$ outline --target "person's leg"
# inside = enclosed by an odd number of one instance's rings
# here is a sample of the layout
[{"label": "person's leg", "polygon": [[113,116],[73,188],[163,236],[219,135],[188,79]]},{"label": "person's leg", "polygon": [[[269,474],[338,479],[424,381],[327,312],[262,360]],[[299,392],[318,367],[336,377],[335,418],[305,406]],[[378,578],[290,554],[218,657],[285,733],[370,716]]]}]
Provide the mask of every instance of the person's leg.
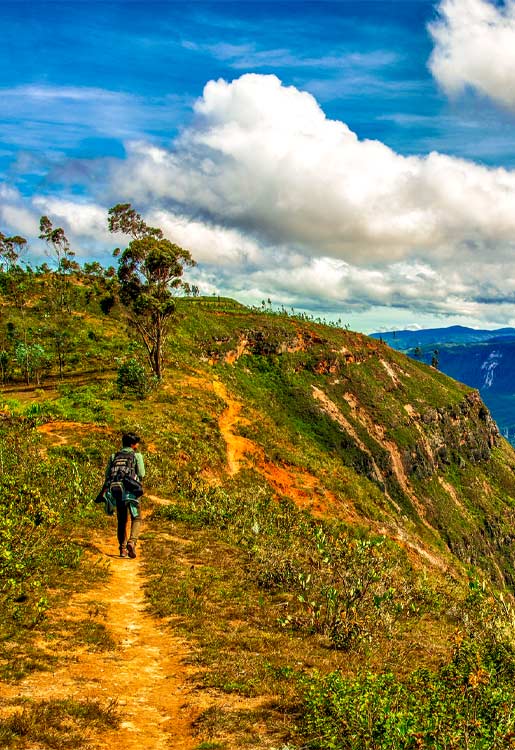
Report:
[{"label": "person's leg", "polygon": [[120,556],[125,557],[127,554],[127,550],[126,546],[127,542],[127,530],[128,510],[127,506],[121,497],[116,497],[117,525],[117,537],[120,549]]},{"label": "person's leg", "polygon": [[129,557],[134,558],[136,557],[136,545],[141,529],[141,513],[139,507],[130,509],[131,525],[130,535],[127,546]]}]

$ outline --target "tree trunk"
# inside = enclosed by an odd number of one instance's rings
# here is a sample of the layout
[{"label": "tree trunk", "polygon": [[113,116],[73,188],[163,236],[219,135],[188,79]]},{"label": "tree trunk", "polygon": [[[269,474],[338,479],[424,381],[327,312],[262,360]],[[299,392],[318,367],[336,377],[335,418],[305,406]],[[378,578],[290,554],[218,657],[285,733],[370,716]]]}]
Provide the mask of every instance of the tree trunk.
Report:
[{"label": "tree trunk", "polygon": [[155,354],[155,373],[158,380],[162,380],[162,365],[163,361],[162,348],[162,330],[160,325],[158,325],[156,333]]}]

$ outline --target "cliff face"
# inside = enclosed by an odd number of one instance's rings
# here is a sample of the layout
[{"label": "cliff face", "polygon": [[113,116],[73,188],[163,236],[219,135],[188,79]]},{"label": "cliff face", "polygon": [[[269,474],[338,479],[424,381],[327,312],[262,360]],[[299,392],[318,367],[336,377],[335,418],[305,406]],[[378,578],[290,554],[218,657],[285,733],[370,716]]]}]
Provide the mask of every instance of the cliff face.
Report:
[{"label": "cliff face", "polygon": [[512,585],[515,578],[512,568],[512,530],[515,526],[515,454],[503,438],[478,393],[421,363],[394,351],[382,342],[352,332],[278,316],[238,314],[217,320],[217,334],[199,339],[200,353],[232,388],[241,405],[243,419],[239,427],[241,435],[259,446],[260,456],[286,470],[309,471],[321,493],[332,493],[338,504],[330,511],[398,540],[444,567],[455,567],[459,562],[481,568],[500,582]]},{"label": "cliff face", "polygon": [[448,375],[478,390],[498,424],[503,435],[515,444],[515,409],[513,371],[515,360],[515,329],[502,329],[498,331],[483,331],[453,327],[455,328],[398,332],[394,334],[373,334],[377,339],[381,336],[392,347],[424,362],[430,363],[436,349],[438,353],[439,369]]},{"label": "cliff face", "polygon": [[403,451],[403,462],[407,472],[420,478],[429,477],[437,471],[453,464],[463,467],[467,462],[477,463],[490,459],[492,449],[498,444],[500,437],[498,428],[477,392],[473,391],[465,395],[460,404],[428,409],[420,414],[411,409],[411,416],[416,430],[424,436],[411,447]]}]

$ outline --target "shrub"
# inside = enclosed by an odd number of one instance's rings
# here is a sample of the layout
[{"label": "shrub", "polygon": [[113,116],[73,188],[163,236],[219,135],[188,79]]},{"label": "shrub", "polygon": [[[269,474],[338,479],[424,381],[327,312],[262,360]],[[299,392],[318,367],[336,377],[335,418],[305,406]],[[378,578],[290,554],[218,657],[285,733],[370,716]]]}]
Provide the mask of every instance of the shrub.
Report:
[{"label": "shrub", "polygon": [[95,469],[88,461],[81,462],[57,456],[49,460],[40,454],[39,436],[27,420],[11,418],[0,430],[0,621],[23,619],[26,625],[39,621],[47,606],[45,589],[51,576],[66,568],[75,569],[79,564],[82,552],[79,546],[67,537],[65,528],[89,511],[86,499],[92,494],[91,483],[96,474]]},{"label": "shrub", "polygon": [[118,369],[117,380],[117,387],[121,393],[129,392],[141,399],[145,398],[155,386],[155,379],[149,376],[144,366],[138,359],[132,357],[122,362]]},{"label": "shrub", "polygon": [[497,673],[489,646],[480,648],[470,640],[457,645],[449,663],[436,672],[416,670],[403,682],[391,674],[367,675],[347,680],[338,671],[323,677],[303,678],[304,698],[303,730],[308,738],[307,748],[314,750],[414,750],[418,748],[458,750],[506,750],[515,746],[515,694],[512,683]]}]

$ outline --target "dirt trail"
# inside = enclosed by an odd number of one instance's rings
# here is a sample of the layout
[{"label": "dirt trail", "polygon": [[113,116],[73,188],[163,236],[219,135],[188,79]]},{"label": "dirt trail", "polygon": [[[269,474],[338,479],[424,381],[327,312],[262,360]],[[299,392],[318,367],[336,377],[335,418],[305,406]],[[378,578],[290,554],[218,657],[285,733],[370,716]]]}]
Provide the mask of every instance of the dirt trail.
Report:
[{"label": "dirt trail", "polygon": [[230,475],[234,475],[240,470],[241,464],[248,463],[245,456],[256,452],[257,448],[253,442],[234,433],[235,424],[248,424],[248,420],[246,420],[240,416],[241,408],[241,404],[230,397],[224,384],[218,380],[213,380],[213,387],[216,395],[223,399],[228,408],[220,415],[219,426],[227,447],[227,461]]},{"label": "dirt trail", "polygon": [[[94,432],[110,433],[109,428],[86,423],[67,421],[53,421],[41,424],[37,428],[38,432],[46,437],[49,442],[55,446],[61,446],[69,444],[71,440],[76,443],[77,431],[82,434]],[[46,450],[44,447],[41,452],[46,455]]]},{"label": "dirt trail", "polygon": [[115,537],[97,539],[98,550],[102,555],[111,557],[109,581],[95,589],[73,596],[65,611],[57,614],[67,620],[86,620],[92,616],[97,620],[102,612],[104,626],[117,644],[114,650],[101,653],[78,649],[67,654],[67,663],[52,673],[34,673],[16,686],[0,685],[0,697],[10,699],[28,698],[36,701],[55,699],[97,700],[104,704],[114,698],[123,717],[120,728],[90,737],[95,746],[104,750],[192,750],[196,744],[190,728],[196,713],[188,699],[191,688],[186,685],[186,669],[182,662],[188,651],[186,644],[170,636],[145,610],[143,587],[144,580],[140,558],[133,560],[114,557],[117,550]]},{"label": "dirt trail", "polygon": [[[83,645],[67,651],[63,665],[52,672],[35,672],[16,685],[0,684],[0,698],[8,700],[26,698],[36,701],[55,699],[98,700],[105,706],[109,700],[115,700],[122,718],[121,727],[88,738],[100,750],[192,750],[199,742],[193,737],[192,723],[198,713],[191,698],[192,685],[187,682],[191,670],[183,663],[189,651],[187,644],[163,629],[160,622],[147,613],[144,592],[145,577],[141,566],[145,556],[144,541],[139,543],[137,559],[119,559],[115,526],[108,535],[100,532],[92,541],[101,556],[109,560],[109,580],[99,586],[73,596],[63,610],[49,613],[54,620],[81,621],[93,620],[102,623],[117,645],[110,651],[88,651]],[[50,437],[54,444],[62,445],[78,441],[77,431],[89,426],[68,422],[54,423],[40,426],[39,431]],[[151,502],[166,504],[167,500],[154,496],[147,496]],[[42,648],[49,648],[47,644],[41,643]]]},{"label": "dirt trail", "polygon": [[[276,465],[266,459],[263,449],[251,441],[234,434],[237,424],[242,422],[240,415],[242,404],[234,400],[220,381],[216,380],[212,382],[216,393],[225,401],[227,408],[219,418],[219,426],[227,446],[228,468],[231,474],[237,473],[244,464],[251,465],[250,457],[256,460],[251,463],[267,480],[276,491],[292,499],[299,507],[308,509],[315,515],[323,516],[329,513],[342,519],[349,523],[363,522],[350,502],[346,504],[329,491],[320,487],[318,478],[298,468],[291,470]],[[388,526],[377,526],[378,532],[396,540],[443,570],[447,569],[446,563],[416,542],[409,539],[405,530],[393,525]],[[323,401],[331,416],[336,419],[360,442],[357,434],[335,405],[320,391],[314,388],[316,398]],[[394,468],[400,476],[401,470],[397,463]],[[396,459],[393,449],[389,452]]]},{"label": "dirt trail", "polygon": [[223,399],[227,407],[219,419],[219,427],[227,446],[227,461],[229,474],[234,475],[245,465],[251,465],[261,473],[275,491],[291,499],[301,508],[309,509],[314,515],[326,515],[329,510],[350,523],[358,519],[352,506],[347,507],[332,493],[321,486],[317,477],[297,467],[292,470],[285,466],[279,466],[268,460],[263,449],[252,441],[234,433],[238,424],[249,424],[248,420],[240,415],[242,404],[231,397],[223,383],[218,380],[213,380],[213,387],[216,394]]}]

